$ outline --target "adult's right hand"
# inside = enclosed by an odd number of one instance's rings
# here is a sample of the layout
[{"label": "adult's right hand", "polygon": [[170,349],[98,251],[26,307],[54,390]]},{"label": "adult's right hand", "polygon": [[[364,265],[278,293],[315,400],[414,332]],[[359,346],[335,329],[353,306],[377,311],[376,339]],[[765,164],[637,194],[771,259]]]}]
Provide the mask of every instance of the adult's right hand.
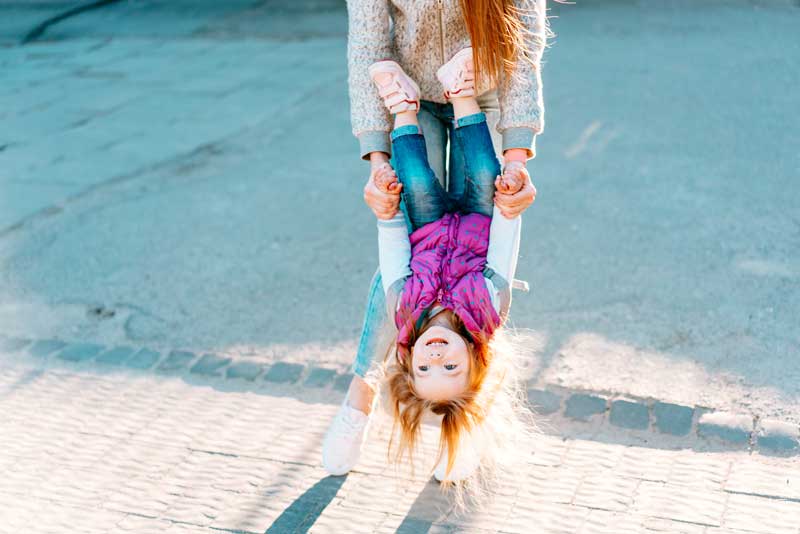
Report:
[{"label": "adult's right hand", "polygon": [[397,184],[396,192],[383,191],[376,185],[375,178],[376,172],[383,166],[389,165],[388,161],[372,165],[372,169],[369,177],[364,189],[364,201],[374,213],[377,218],[386,220],[391,219],[396,215],[399,209],[401,184]]}]

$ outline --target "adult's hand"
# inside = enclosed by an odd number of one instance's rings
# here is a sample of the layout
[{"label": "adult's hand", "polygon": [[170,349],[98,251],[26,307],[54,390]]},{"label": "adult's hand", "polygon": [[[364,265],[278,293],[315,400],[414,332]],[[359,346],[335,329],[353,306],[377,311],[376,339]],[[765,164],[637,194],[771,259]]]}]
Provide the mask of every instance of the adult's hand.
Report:
[{"label": "adult's hand", "polygon": [[[525,180],[523,187],[516,193],[512,194],[505,194],[498,191],[495,192],[495,204],[499,209],[504,217],[511,219],[519,215],[534,202],[537,192],[533,184],[527,171],[523,169],[523,173]],[[495,184],[498,186],[499,176]]]},{"label": "adult's hand", "polygon": [[365,202],[373,212],[377,218],[387,220],[393,218],[397,213],[399,209],[401,184],[397,184],[394,192],[383,190],[377,186],[375,179],[376,173],[383,165],[390,165],[386,162],[372,166],[372,170],[364,189],[364,198]]}]

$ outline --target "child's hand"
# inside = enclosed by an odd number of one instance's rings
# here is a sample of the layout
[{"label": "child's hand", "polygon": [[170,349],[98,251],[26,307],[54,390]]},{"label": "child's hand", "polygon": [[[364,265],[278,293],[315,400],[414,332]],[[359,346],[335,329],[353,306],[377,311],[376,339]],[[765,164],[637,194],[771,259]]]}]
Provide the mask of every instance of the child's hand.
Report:
[{"label": "child's hand", "polygon": [[390,165],[387,163],[375,169],[374,176],[374,181],[377,188],[380,191],[387,194],[399,194],[402,187],[398,180],[395,172]]},{"label": "child's hand", "polygon": [[500,193],[507,194],[515,194],[521,190],[529,176],[526,168],[524,162],[518,161],[510,161],[505,167],[502,175],[496,181],[496,188]]}]

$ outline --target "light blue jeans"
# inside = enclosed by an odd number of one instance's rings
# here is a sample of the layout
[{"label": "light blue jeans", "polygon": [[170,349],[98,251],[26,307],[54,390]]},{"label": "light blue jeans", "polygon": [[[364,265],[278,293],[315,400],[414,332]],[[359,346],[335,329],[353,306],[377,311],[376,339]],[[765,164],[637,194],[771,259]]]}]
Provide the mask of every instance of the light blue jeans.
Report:
[{"label": "light blue jeans", "polygon": [[[449,197],[456,199],[463,198],[466,188],[468,172],[465,171],[465,161],[468,156],[461,151],[462,144],[455,141],[455,124],[452,105],[436,103],[423,100],[418,115],[421,132],[424,136],[428,163],[442,187],[449,193]],[[359,344],[355,360],[352,366],[353,373],[364,378],[375,357],[382,357],[388,353],[390,340],[382,339],[380,334],[387,319],[385,298],[379,269],[372,278]],[[495,128],[499,119],[499,105],[496,92],[492,91],[478,97],[478,103],[485,116],[491,141],[498,159],[502,160],[502,138]],[[393,168],[397,169],[397,152],[392,155],[391,163]],[[407,215],[407,208],[402,200],[401,208]],[[415,229],[409,224],[409,231]],[[378,346],[382,340],[384,346]]]}]

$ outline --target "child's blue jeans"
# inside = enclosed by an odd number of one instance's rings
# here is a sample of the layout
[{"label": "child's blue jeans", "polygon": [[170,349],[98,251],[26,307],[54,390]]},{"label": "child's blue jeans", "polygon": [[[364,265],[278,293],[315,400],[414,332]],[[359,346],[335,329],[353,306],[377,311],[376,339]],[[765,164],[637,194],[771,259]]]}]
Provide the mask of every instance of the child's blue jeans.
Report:
[{"label": "child's blue jeans", "polygon": [[425,139],[416,125],[401,126],[393,131],[391,135],[393,148],[394,168],[403,187],[402,194],[402,205],[411,231],[438,220],[446,213],[457,212],[465,214],[478,213],[491,217],[492,213],[496,178],[500,173],[500,165],[494,150],[484,112],[480,112],[454,120],[452,149],[454,156],[461,159],[463,172],[453,178],[450,192],[446,192],[429,163]]},{"label": "child's blue jeans", "polygon": [[[480,112],[455,120],[450,114],[451,130],[449,192],[443,187],[444,177],[440,181],[429,163],[425,139],[416,126],[404,126],[392,131],[393,154],[391,163],[403,185],[401,208],[405,213],[410,232],[438,219],[449,212],[492,214],[494,204],[495,180],[501,170],[484,112]],[[358,350],[352,369],[355,374],[364,377],[377,353],[377,345],[381,327],[387,319],[384,294],[380,275],[378,271],[372,281]],[[423,108],[419,117],[423,128],[430,123],[432,131],[439,121],[431,118],[437,112],[452,113],[452,107],[444,108],[439,104],[423,102]]]}]

